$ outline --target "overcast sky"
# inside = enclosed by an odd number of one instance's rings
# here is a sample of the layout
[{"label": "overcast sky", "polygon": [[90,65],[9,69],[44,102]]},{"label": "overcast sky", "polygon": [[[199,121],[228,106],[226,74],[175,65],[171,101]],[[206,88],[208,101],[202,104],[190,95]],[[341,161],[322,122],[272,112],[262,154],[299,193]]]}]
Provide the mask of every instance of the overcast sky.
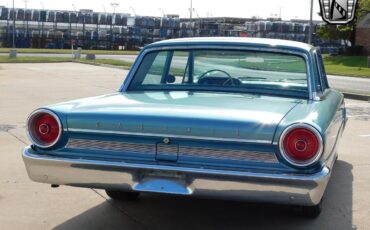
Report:
[{"label": "overcast sky", "polygon": [[[273,14],[278,16],[281,8],[281,14],[283,19],[309,19],[310,0],[228,0],[222,1],[218,0],[193,0],[193,7],[200,17],[215,16],[238,17],[248,17],[257,16],[265,18],[269,17]],[[73,3],[77,9],[92,9],[96,11],[104,12],[104,6],[107,12],[113,12],[111,4],[113,2],[120,4],[115,11],[117,12],[134,14],[130,7],[133,7],[137,15],[150,16],[162,16],[161,7],[165,14],[178,14],[182,17],[189,17],[190,0],[174,1],[176,0],[87,0],[28,0],[28,8],[42,8],[42,3],[46,9],[54,9],[73,10]],[[316,13],[320,11],[318,0],[314,0],[314,20],[322,19]],[[12,6],[12,0],[0,0],[0,5],[4,5],[10,7]],[[24,0],[15,0],[15,6],[24,8],[25,4]],[[197,17],[195,12],[193,17]]]}]

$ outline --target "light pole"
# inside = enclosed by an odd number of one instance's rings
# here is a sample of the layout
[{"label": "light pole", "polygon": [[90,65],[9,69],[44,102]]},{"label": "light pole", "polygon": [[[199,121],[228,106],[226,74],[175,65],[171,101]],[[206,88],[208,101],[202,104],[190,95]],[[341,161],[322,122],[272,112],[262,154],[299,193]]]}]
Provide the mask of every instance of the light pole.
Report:
[{"label": "light pole", "polygon": [[13,44],[12,43],[12,47],[13,49],[17,48],[15,46],[15,15],[16,17],[15,11],[14,0],[13,0],[12,4],[13,3],[12,9],[13,7],[13,25],[12,42]]},{"label": "light pole", "polygon": [[119,5],[119,3],[111,3],[111,5],[113,9],[113,16],[115,13],[116,9]]},{"label": "light pole", "polygon": [[132,10],[135,17],[137,16],[135,11],[133,7],[130,7],[131,11]]},{"label": "light pole", "polygon": [[192,21],[192,15],[194,10],[193,7],[192,0],[190,0],[190,9],[189,7],[190,15],[190,21]]},{"label": "light pole", "polygon": [[196,15],[199,21],[199,27],[202,28],[202,20],[199,15],[197,11],[195,10]]},{"label": "light pole", "polygon": [[24,25],[22,26],[26,27],[26,20],[27,22],[26,34],[28,34],[28,21],[26,17],[28,16],[26,16],[27,8],[27,3],[30,1],[28,0],[23,0],[24,4],[25,2],[24,17]]},{"label": "light pole", "polygon": [[164,18],[165,16],[165,14],[162,8],[159,8],[159,9],[161,12],[163,16]]},{"label": "light pole", "polygon": [[[78,14],[77,16],[78,13],[74,3],[72,3],[72,6],[74,10],[74,12],[76,15],[76,23],[75,27],[76,31],[75,33],[77,34],[78,28],[77,29],[78,25],[78,17],[77,19]],[[71,19],[70,22],[71,24]]]},{"label": "light pole", "polygon": [[78,30],[78,21],[77,12],[78,14],[76,7],[74,3],[72,3],[72,6],[76,17],[75,30],[75,39],[73,39],[72,34],[72,21],[71,19],[69,20],[70,24],[70,39],[72,54],[73,57],[74,55],[74,44],[77,43],[78,38],[77,34]]},{"label": "light pole", "polygon": [[[16,51],[15,47],[16,49],[15,42],[15,18],[16,14],[15,13],[14,0],[13,1],[13,8],[12,13],[13,11],[12,17],[13,15],[13,21],[12,38],[12,49],[10,49],[9,54],[9,58],[16,58],[17,54]],[[9,23],[9,20],[8,21]]]},{"label": "light pole", "polygon": [[282,14],[282,7],[279,7],[279,16],[280,20],[282,20],[282,16],[281,18]]},{"label": "light pole", "polygon": [[[41,22],[41,32],[39,29],[39,48],[43,47],[42,46],[44,35],[44,20],[43,18],[44,12],[45,14],[46,15],[46,12],[43,11],[45,10],[45,8],[43,2],[44,1],[40,1],[40,4],[42,8],[42,11],[40,11],[39,18],[39,24],[37,25],[40,25],[40,20]],[[46,20],[46,16],[45,17],[45,21]]]},{"label": "light pole", "polygon": [[111,3],[111,5],[113,9],[113,14],[111,20],[111,29],[110,36],[111,34],[110,45],[110,49],[112,49],[112,43],[114,43],[113,28],[113,20],[115,19],[115,15],[116,9],[119,5],[118,3]]},{"label": "light pole", "polygon": [[312,40],[313,24],[313,0],[309,0],[311,1],[310,4],[311,4],[310,9],[310,16],[309,29],[308,44],[312,44]]}]

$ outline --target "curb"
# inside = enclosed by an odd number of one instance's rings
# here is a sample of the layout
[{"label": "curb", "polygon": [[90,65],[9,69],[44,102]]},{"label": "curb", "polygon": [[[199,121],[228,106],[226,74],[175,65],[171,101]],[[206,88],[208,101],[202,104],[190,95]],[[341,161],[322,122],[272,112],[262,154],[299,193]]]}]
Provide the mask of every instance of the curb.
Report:
[{"label": "curb", "polygon": [[131,68],[123,66],[118,66],[106,64],[97,63],[89,62],[84,62],[76,60],[75,60],[71,62],[76,63],[89,65],[98,66],[112,68],[124,70],[128,70]]},{"label": "curb", "polygon": [[353,93],[342,92],[345,98],[350,99],[365,101],[366,101],[370,102],[370,95],[357,94]]}]

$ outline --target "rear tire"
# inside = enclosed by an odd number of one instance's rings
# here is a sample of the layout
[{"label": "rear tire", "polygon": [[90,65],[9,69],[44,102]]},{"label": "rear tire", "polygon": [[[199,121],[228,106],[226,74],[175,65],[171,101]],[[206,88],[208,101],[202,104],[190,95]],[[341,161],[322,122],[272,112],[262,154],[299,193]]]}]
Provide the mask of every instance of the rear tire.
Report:
[{"label": "rear tire", "polygon": [[112,199],[115,200],[122,201],[126,201],[137,200],[140,194],[139,192],[128,192],[117,190],[105,190],[107,195]]}]

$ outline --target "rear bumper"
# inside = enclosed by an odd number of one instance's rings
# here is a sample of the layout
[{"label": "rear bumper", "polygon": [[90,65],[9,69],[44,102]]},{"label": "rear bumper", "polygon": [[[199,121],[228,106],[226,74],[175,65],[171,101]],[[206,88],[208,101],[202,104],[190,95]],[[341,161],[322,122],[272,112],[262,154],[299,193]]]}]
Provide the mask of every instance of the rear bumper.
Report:
[{"label": "rear bumper", "polygon": [[153,192],[223,198],[230,199],[256,201],[310,206],[318,204],[322,197],[331,174],[331,169],[334,162],[334,155],[329,161],[327,165],[318,173],[310,175],[274,174],[204,169],[200,168],[189,168],[158,165],[135,164],[120,162],[111,162],[53,157],[35,154],[31,148],[26,147],[23,152],[23,158],[29,176],[33,181],[52,184],[105,189],[119,189],[129,191],[136,191]]}]

